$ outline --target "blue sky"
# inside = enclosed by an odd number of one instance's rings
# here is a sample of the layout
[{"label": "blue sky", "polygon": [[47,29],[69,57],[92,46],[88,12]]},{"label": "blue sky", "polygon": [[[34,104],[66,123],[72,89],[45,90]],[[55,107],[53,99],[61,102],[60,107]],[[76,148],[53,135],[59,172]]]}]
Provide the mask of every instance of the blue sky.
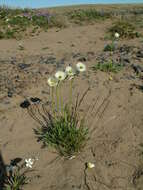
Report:
[{"label": "blue sky", "polygon": [[101,4],[114,3],[143,3],[143,0],[101,0],[103,1],[99,0],[70,0],[72,1],[64,0],[0,0],[0,5],[5,5],[20,7],[27,7],[31,8],[46,7],[57,6],[66,5],[83,4],[99,4],[103,3]]}]

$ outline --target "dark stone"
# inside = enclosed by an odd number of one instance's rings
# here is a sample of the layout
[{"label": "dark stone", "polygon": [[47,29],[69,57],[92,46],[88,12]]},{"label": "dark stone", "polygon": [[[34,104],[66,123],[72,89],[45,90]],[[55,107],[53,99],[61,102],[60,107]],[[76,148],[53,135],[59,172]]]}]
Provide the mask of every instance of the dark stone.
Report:
[{"label": "dark stone", "polygon": [[56,62],[56,58],[51,56],[50,57],[43,59],[43,63],[46,64],[55,64]]},{"label": "dark stone", "polygon": [[57,66],[65,64],[65,59],[64,58],[59,61],[58,60],[56,64]]},{"label": "dark stone", "polygon": [[94,56],[96,54],[94,52],[90,51],[88,52],[87,53],[88,57],[89,55]]},{"label": "dark stone", "polygon": [[142,85],[138,85],[137,88],[143,92],[143,86]]},{"label": "dark stone", "polygon": [[12,160],[11,159],[10,165],[15,166],[20,162],[22,161],[22,158],[16,158]]},{"label": "dark stone", "polygon": [[78,61],[85,62],[88,60],[84,57],[82,57],[78,59]]},{"label": "dark stone", "polygon": [[25,101],[21,103],[20,106],[20,107],[24,109],[29,107],[30,106],[30,102],[27,100],[23,100]]},{"label": "dark stone", "polygon": [[142,67],[139,65],[132,64],[132,67],[137,75],[138,74],[141,72],[143,72],[143,67]]},{"label": "dark stone", "polygon": [[12,98],[13,94],[11,91],[8,91],[8,97]]},{"label": "dark stone", "polygon": [[129,53],[133,50],[133,47],[125,45],[121,46],[123,47],[119,47],[119,52],[122,53],[124,52]]},{"label": "dark stone", "polygon": [[72,57],[75,58],[77,58],[81,56],[81,54],[79,53],[73,53]]},{"label": "dark stone", "polygon": [[33,103],[37,103],[41,102],[41,99],[40,99],[36,97],[33,98],[32,96],[30,99]]},{"label": "dark stone", "polygon": [[[128,80],[135,80],[136,78],[137,77],[131,75],[129,76],[124,77]],[[124,79],[124,78],[123,77],[123,79]]]},{"label": "dark stone", "polygon": [[73,44],[71,44],[71,47],[75,47],[75,45]]},{"label": "dark stone", "polygon": [[23,70],[24,69],[25,69],[31,66],[30,64],[29,64],[22,63],[18,64],[18,67]]},{"label": "dark stone", "polygon": [[16,62],[16,57],[11,57],[11,62],[10,62],[13,66]]},{"label": "dark stone", "polygon": [[129,62],[131,62],[129,57],[127,56],[121,56],[119,60],[119,63],[120,61],[122,65],[123,64],[125,66],[129,64],[131,63]]},{"label": "dark stone", "polygon": [[141,50],[137,52],[136,55],[137,57],[142,58],[143,58],[143,51]]}]

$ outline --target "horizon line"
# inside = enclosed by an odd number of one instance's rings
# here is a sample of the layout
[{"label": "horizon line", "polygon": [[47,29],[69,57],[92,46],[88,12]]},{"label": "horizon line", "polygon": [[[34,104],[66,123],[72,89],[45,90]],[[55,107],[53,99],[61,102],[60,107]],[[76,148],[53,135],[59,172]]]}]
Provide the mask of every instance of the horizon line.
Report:
[{"label": "horizon line", "polygon": [[111,5],[142,5],[143,3],[143,2],[141,3],[142,2],[137,3],[139,2],[135,3],[137,2],[130,3],[126,3],[122,2],[123,3],[96,3],[82,4],[74,4],[60,5],[46,6],[45,7],[43,6],[39,7],[41,6],[37,7],[23,6],[15,6],[14,4],[14,6],[6,4],[0,4],[0,7],[7,7],[13,9],[26,9],[24,8],[32,9],[47,8],[58,8],[65,7],[80,6],[84,6],[95,5],[99,5],[97,6],[102,5],[108,5],[106,6]]}]

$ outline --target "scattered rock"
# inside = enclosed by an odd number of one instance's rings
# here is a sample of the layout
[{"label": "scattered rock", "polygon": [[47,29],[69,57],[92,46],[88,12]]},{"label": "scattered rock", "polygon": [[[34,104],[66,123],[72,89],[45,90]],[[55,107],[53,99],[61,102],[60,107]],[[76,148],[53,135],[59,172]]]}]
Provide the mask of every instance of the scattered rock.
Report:
[{"label": "scattered rock", "polygon": [[141,72],[143,72],[143,67],[142,67],[139,65],[132,64],[131,66],[137,75],[138,74]]},{"label": "scattered rock", "polygon": [[42,64],[55,64],[56,62],[56,58],[52,56],[48,57],[45,57],[47,58],[41,57],[39,63]]},{"label": "scattered rock", "polygon": [[78,61],[85,62],[88,60],[84,57],[82,57],[78,59]]},{"label": "scattered rock", "polygon": [[56,62],[56,65],[58,69],[60,66],[65,64],[65,58],[61,59],[61,60]]},{"label": "scattered rock", "polygon": [[73,52],[72,57],[75,58],[81,57],[81,54],[79,53],[74,53]]},{"label": "scattered rock", "polygon": [[12,98],[13,94],[11,91],[8,91],[8,97]]},{"label": "scattered rock", "polygon": [[25,69],[31,66],[30,64],[29,64],[22,63],[18,64],[18,67],[23,70],[24,69]]},{"label": "scattered rock", "polygon": [[25,101],[21,103],[20,106],[20,107],[24,109],[29,107],[31,105],[29,101],[27,100],[23,100]]},{"label": "scattered rock", "polygon": [[42,102],[41,101],[41,99],[36,97],[33,98],[33,97],[30,98],[31,102],[36,103]]},{"label": "scattered rock", "polygon": [[137,57],[139,58],[143,58],[143,50],[139,50],[136,54]]},{"label": "scattered rock", "polygon": [[130,60],[129,56],[124,55],[126,56],[121,56],[119,60],[121,63],[121,64],[125,66],[130,64],[131,61]]},{"label": "scattered rock", "polygon": [[119,52],[122,53],[130,53],[133,49],[135,47],[124,45],[120,47],[119,48]]}]

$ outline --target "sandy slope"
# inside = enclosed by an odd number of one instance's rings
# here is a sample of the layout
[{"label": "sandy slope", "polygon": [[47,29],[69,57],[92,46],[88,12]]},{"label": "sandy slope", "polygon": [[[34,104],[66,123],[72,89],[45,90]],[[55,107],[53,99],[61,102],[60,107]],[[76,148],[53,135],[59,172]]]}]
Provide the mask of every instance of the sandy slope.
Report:
[{"label": "sandy slope", "polygon": [[[143,142],[143,92],[132,85],[142,85],[142,80],[138,78],[130,66],[125,67],[122,71],[116,74],[112,74],[113,80],[109,80],[109,74],[98,71],[95,74],[90,67],[94,65],[106,42],[103,39],[106,29],[111,24],[110,20],[87,26],[80,26],[72,27],[60,30],[53,29],[46,33],[42,32],[39,36],[21,40],[25,49],[21,52],[18,48],[19,41],[13,40],[0,40],[0,86],[1,90],[0,97],[0,143],[3,156],[5,163],[9,163],[10,160],[16,157],[20,157],[25,158],[33,156],[39,157],[35,167],[36,171],[32,173],[32,182],[24,187],[25,190],[76,190],[80,189],[101,190],[138,190],[143,188],[143,177],[135,178],[136,186],[133,182],[135,172],[142,166],[142,159],[140,155],[139,144]],[[25,98],[38,97],[44,101],[49,100],[49,89],[46,83],[47,78],[56,71],[56,66],[62,68],[69,64],[74,65],[78,59],[83,57],[86,59],[85,63],[88,68],[87,74],[80,79],[75,81],[75,93],[83,91],[90,84],[92,88],[88,96],[84,102],[84,109],[98,97],[99,99],[96,108],[97,109],[110,92],[110,95],[108,99],[109,103],[102,117],[97,116],[89,118],[88,122],[91,133],[91,137],[82,153],[71,160],[64,160],[51,150],[45,149],[41,149],[41,144],[37,142],[33,130],[38,125],[29,115],[26,110],[21,108],[19,105]],[[134,40],[120,41],[119,43],[142,48],[141,39],[139,38]],[[91,170],[85,170],[85,163],[89,161],[95,162],[95,168]],[[143,59],[137,60],[133,59],[130,64],[135,63],[139,64],[143,66]],[[21,64],[28,64],[27,68]],[[90,125],[91,120],[95,121]],[[10,93],[8,98],[8,92]]]}]

